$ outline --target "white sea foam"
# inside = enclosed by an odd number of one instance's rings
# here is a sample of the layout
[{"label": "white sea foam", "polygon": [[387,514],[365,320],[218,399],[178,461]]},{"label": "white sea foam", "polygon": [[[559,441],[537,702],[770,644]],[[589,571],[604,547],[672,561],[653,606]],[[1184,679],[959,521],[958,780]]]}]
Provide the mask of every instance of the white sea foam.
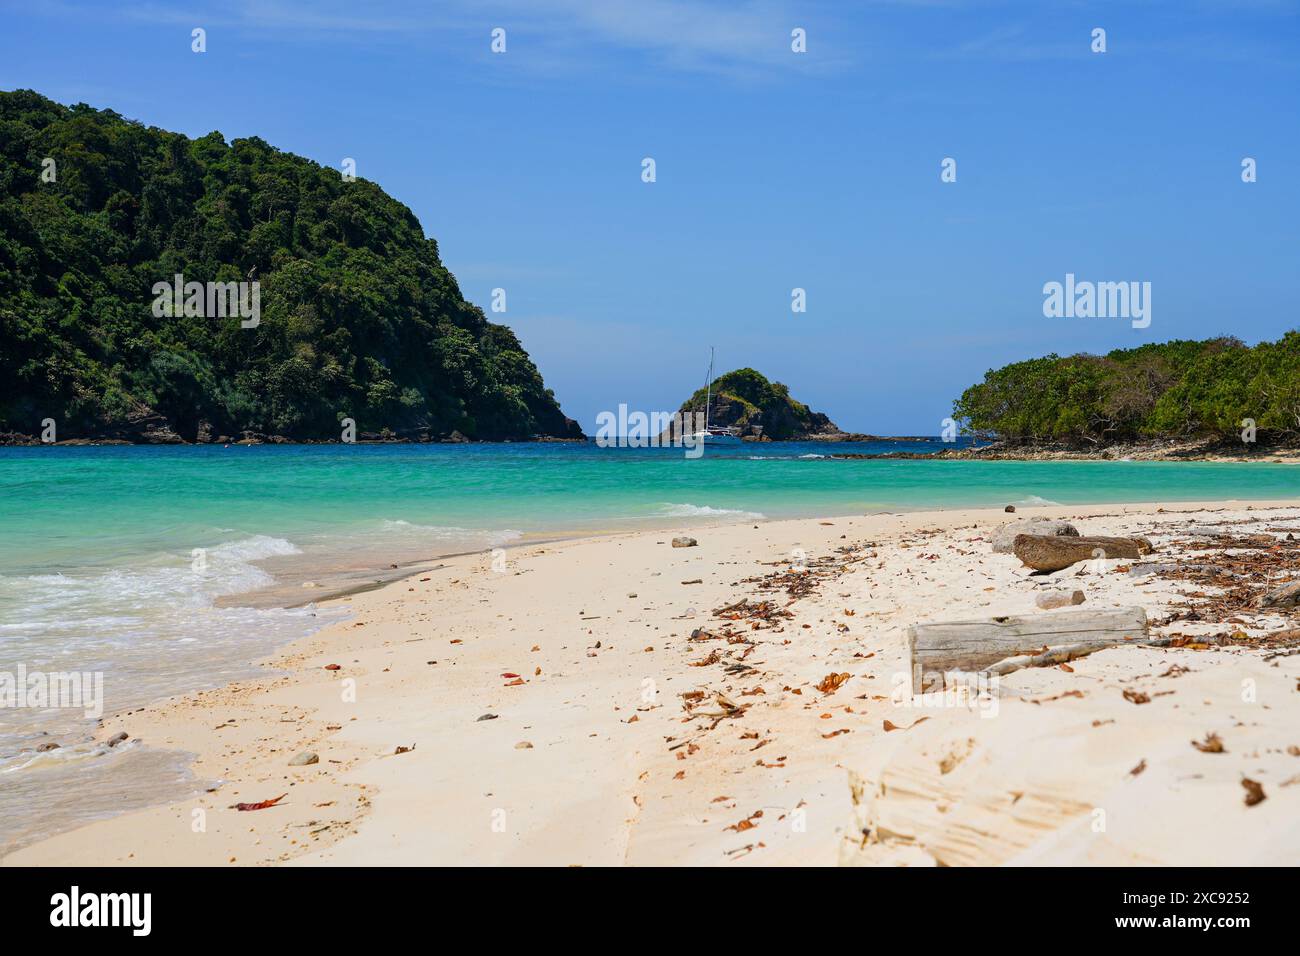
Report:
[{"label": "white sea foam", "polygon": [[751,519],[761,519],[765,517],[762,513],[743,510],[718,508],[688,504],[665,503],[658,512],[658,516],[676,518],[709,517],[729,517]]},{"label": "white sea foam", "polygon": [[1011,503],[1017,506],[1058,506],[1062,503],[1040,497],[1036,495],[1030,495],[1027,497]]},{"label": "white sea foam", "polygon": [[383,534],[400,536],[405,543],[427,542],[464,548],[491,547],[512,542],[522,537],[522,532],[514,529],[475,529],[453,526],[436,526],[416,524],[402,519],[382,519],[379,527]]},{"label": "white sea foam", "polygon": [[[313,607],[288,608],[217,607],[217,599],[245,593],[274,583],[271,575],[254,562],[301,553],[296,546],[283,538],[258,535],[230,540],[193,553],[155,554],[118,567],[88,566],[60,573],[0,576],[0,670],[11,671],[20,663],[30,670],[93,672],[103,673],[105,710],[112,713],[181,690],[221,683],[253,674],[252,661],[275,647],[304,635],[346,612],[323,614]],[[79,711],[20,708],[0,713],[8,732],[0,740],[0,756],[24,752],[42,730],[57,736],[78,732],[85,722]]]}]

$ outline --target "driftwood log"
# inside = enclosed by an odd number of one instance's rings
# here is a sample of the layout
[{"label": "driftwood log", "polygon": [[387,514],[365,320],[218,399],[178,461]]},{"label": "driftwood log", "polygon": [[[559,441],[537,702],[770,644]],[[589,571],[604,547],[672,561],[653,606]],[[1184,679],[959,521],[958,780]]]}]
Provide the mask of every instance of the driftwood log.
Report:
[{"label": "driftwood log", "polygon": [[942,688],[944,672],[981,672],[1001,664],[1000,674],[1032,664],[1031,660],[1008,664],[1008,660],[1052,654],[1044,663],[1070,659],[1107,646],[1126,643],[1146,643],[1148,634],[1146,612],[1142,607],[1080,611],[1064,611],[1021,616],[1003,616],[980,620],[926,623],[908,627],[907,644],[911,666],[913,694]]},{"label": "driftwood log", "polygon": [[1150,553],[1154,550],[1149,540],[1141,537],[1067,536],[1020,534],[1015,539],[1013,549],[1016,556],[1027,566],[1037,571],[1050,572],[1061,570],[1078,562],[1099,558],[1120,558],[1135,559]]}]

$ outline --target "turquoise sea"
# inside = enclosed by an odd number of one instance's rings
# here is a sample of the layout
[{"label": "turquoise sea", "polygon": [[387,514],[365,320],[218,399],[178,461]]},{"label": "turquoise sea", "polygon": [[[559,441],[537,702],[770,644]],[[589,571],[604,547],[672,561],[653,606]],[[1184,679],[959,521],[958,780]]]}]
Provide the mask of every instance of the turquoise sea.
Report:
[{"label": "turquoise sea", "polygon": [[[1300,495],[1300,471],[1288,465],[1215,463],[833,460],[834,454],[939,450],[939,441],[711,445],[694,461],[677,449],[600,448],[593,444],[62,447],[0,448],[0,674],[43,668],[103,673],[105,714],[254,673],[250,661],[344,613],[322,614],[310,601],[332,590],[397,574],[391,566],[555,536],[774,518],[990,505],[1284,498]],[[0,851],[83,818],[183,794],[193,787],[181,760],[132,746],[105,753],[87,741],[95,723],[79,710],[0,707]],[[62,746],[37,755],[34,746],[54,740]]]}]

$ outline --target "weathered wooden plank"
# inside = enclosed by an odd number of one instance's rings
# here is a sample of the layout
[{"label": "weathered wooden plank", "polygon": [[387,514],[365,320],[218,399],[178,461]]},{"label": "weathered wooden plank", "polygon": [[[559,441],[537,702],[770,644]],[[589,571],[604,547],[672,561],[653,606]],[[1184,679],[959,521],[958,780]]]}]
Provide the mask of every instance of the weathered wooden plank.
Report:
[{"label": "weathered wooden plank", "polygon": [[942,686],[944,671],[979,671],[1007,658],[1039,652],[1044,646],[1077,645],[1084,647],[1097,647],[1128,642],[1141,642],[1147,639],[1147,613],[1140,606],[1114,609],[1071,610],[1020,616],[1004,616],[975,620],[925,623],[908,627],[906,639],[912,671],[913,693],[919,693]]}]

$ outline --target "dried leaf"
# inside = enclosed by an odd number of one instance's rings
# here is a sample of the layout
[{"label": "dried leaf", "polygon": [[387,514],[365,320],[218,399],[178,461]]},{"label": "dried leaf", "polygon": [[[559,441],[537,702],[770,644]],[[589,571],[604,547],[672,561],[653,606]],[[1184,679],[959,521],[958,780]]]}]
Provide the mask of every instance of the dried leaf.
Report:
[{"label": "dried leaf", "polygon": [[1204,742],[1191,741],[1192,746],[1201,752],[1210,753],[1221,753],[1225,752],[1222,740],[1217,734],[1211,733],[1207,733]]},{"label": "dried leaf", "polygon": [[274,798],[258,802],[246,803],[238,803],[233,806],[238,811],[253,811],[260,810],[272,807],[276,805],[287,796],[287,793]]},{"label": "dried leaf", "polygon": [[837,673],[833,672],[828,674],[816,685],[816,689],[827,695],[833,693],[841,687],[852,676],[848,673]]}]

